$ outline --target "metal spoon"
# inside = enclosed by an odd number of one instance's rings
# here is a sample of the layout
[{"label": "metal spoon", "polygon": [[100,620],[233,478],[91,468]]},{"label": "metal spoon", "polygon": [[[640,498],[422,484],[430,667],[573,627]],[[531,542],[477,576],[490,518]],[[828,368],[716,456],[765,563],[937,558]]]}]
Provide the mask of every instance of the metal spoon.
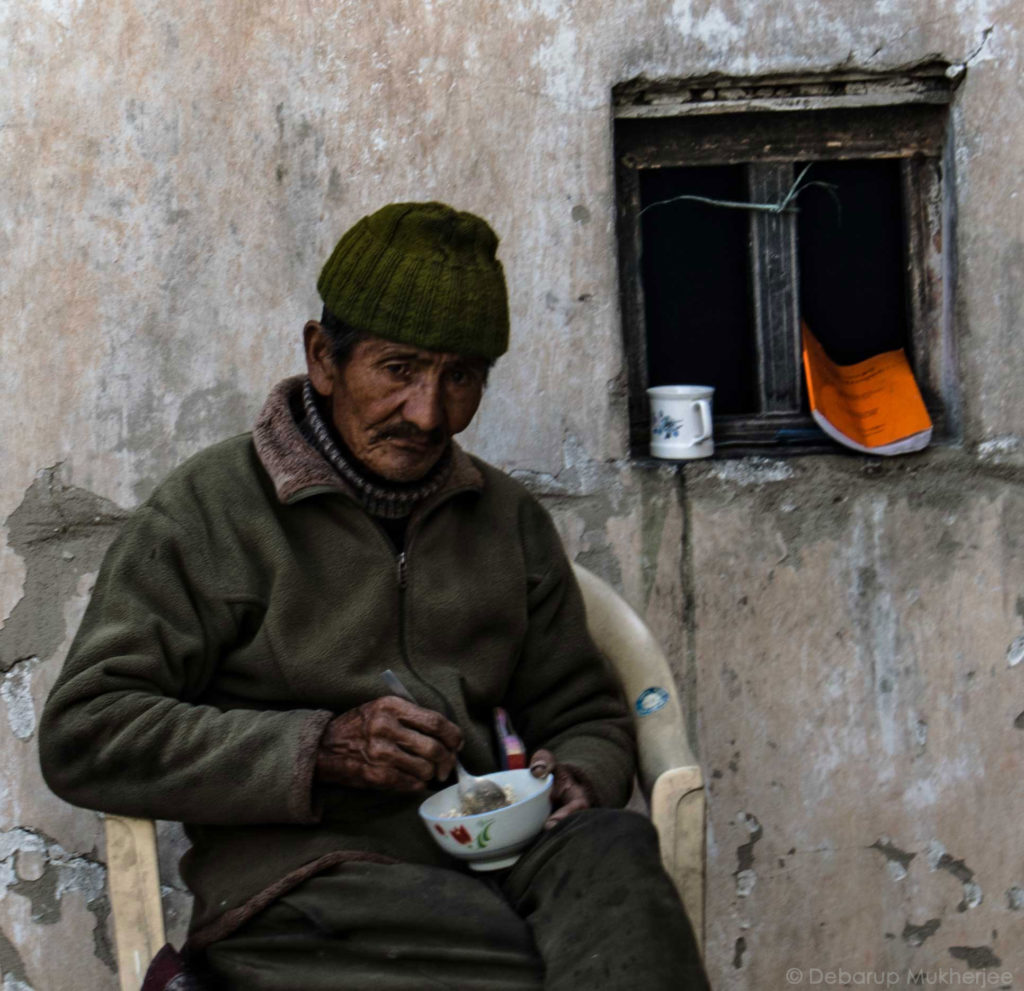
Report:
[{"label": "metal spoon", "polygon": [[[477,777],[468,773],[456,756],[456,769],[458,780],[458,789],[462,814],[476,814],[494,810],[510,804],[503,788],[495,782],[485,777]],[[389,689],[393,694],[417,705],[420,705],[393,671],[387,668],[382,674],[383,679]],[[447,711],[446,716],[451,718],[451,712]]]}]

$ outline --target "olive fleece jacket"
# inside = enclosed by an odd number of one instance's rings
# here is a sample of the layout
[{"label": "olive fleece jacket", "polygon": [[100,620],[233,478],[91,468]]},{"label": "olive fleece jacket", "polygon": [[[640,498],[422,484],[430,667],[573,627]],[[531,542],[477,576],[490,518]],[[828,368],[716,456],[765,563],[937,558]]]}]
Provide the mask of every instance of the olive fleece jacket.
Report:
[{"label": "olive fleece jacket", "polygon": [[493,706],[505,705],[529,752],[544,746],[582,773],[602,806],[625,802],[635,768],[629,716],[586,631],[582,601],[555,529],[543,507],[516,481],[456,448],[448,484],[417,507],[409,522],[404,555],[397,555],[382,527],[359,506],[348,486],[301,434],[301,377],[277,385],[252,431],[205,450],[175,471],[129,519],[104,561],[86,614],[42,716],[39,738],[42,768],[49,787],[71,803],[113,813],[183,821],[192,844],[180,868],[195,898],[190,941],[197,947],[224,936],[288,889],[327,867],[351,859],[450,865],[416,817],[423,796],[314,784],[315,757],[322,732],[331,717],[385,694],[381,671],[394,669],[424,706],[450,710],[464,735],[463,763],[476,774],[498,767],[491,727]]}]

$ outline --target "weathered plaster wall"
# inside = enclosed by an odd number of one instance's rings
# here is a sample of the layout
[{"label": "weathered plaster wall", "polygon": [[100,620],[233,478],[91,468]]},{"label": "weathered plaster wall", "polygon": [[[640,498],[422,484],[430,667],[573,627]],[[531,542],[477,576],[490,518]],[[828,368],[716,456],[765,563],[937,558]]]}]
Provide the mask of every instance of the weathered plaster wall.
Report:
[{"label": "weathered plaster wall", "polygon": [[[498,367],[467,446],[518,472],[546,498],[573,554],[615,581],[649,616],[688,692],[693,732],[709,782],[708,961],[716,988],[784,987],[788,968],[863,974],[911,968],[1024,981],[1024,851],[1017,794],[1024,740],[1024,494],[1024,350],[1021,346],[1024,243],[1021,6],[1009,0],[617,0],[380,0],[376,4],[228,2],[168,5],[145,0],[0,0],[0,157],[3,161],[0,404],[0,728],[7,757],[0,772],[0,965],[4,990],[113,987],[98,819],[50,797],[35,765],[35,719],[76,627],[103,552],[122,518],[172,466],[211,441],[246,428],[270,383],[298,368],[300,327],[316,309],[315,273],[338,234],[362,214],[392,199],[437,197],[486,214],[499,232],[512,294],[514,350]],[[963,445],[880,467],[859,458],[716,462],[679,469],[628,465],[614,242],[609,97],[612,84],[629,78],[900,65],[934,54],[970,65],[954,111],[958,268],[955,331],[961,350]],[[186,901],[172,885],[166,893],[178,934]]]}]

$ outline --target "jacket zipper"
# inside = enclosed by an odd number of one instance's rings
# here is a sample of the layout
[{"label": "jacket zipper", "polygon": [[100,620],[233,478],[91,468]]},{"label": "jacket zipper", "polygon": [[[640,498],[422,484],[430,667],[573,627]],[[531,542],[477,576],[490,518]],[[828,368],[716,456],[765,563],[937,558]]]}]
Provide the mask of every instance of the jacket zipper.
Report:
[{"label": "jacket zipper", "polygon": [[[397,554],[396,563],[398,594],[398,622],[400,651],[406,669],[426,692],[437,697],[440,703],[440,711],[450,714],[449,704],[436,687],[421,675],[412,662],[408,645],[406,611],[406,592],[408,584],[408,567],[407,554],[404,549]],[[421,695],[417,700],[423,704]]]}]

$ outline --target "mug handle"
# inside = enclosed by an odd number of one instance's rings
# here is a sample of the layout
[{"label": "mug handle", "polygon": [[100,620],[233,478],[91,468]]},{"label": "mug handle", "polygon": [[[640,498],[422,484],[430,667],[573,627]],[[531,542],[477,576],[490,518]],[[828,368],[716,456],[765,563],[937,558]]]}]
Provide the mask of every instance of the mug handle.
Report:
[{"label": "mug handle", "polygon": [[702,424],[702,431],[700,435],[692,441],[692,445],[698,444],[710,439],[712,435],[712,428],[710,402],[704,399],[694,401],[693,406]]}]

